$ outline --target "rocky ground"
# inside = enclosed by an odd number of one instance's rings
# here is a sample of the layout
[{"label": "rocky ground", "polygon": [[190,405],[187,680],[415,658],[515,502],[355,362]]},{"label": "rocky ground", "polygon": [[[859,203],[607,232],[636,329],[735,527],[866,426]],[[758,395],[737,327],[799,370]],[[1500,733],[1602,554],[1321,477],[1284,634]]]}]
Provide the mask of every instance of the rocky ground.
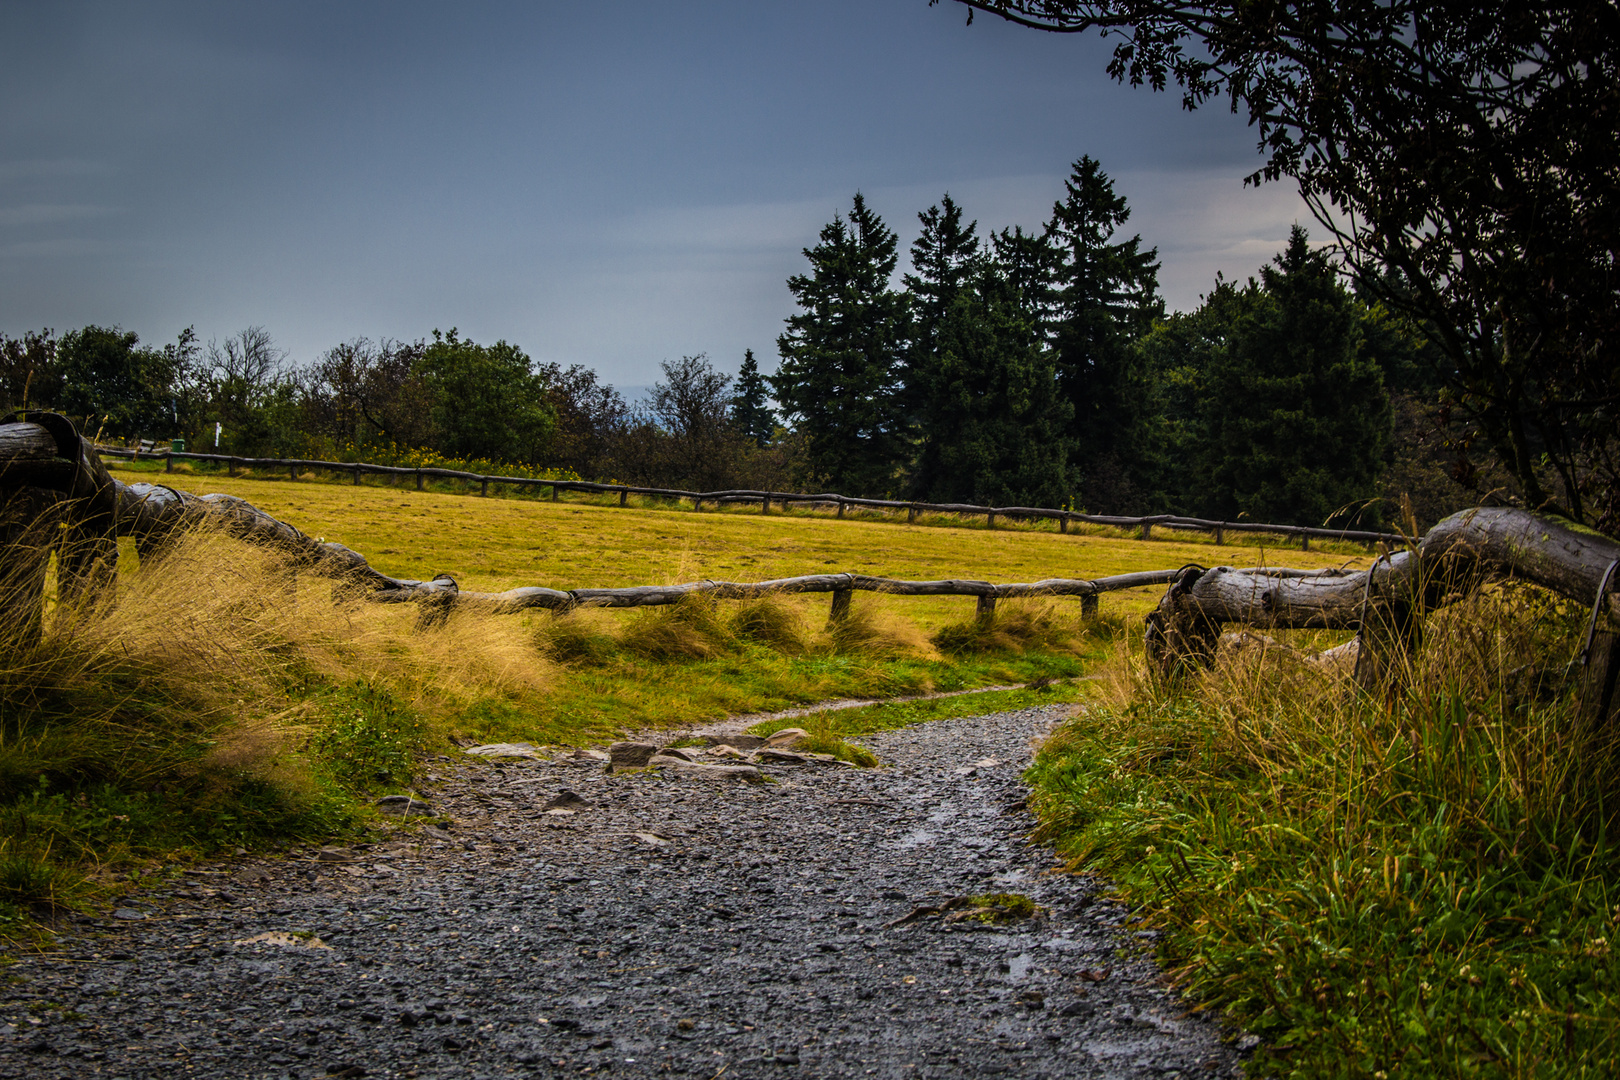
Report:
[{"label": "rocky ground", "polygon": [[[1057,710],[1030,710],[928,724],[863,740],[887,763],[884,769],[763,763],[766,783],[704,777],[673,768],[606,772],[598,762],[438,758],[425,792],[449,827],[410,819],[385,842],[202,868],[67,931],[52,954],[19,958],[0,992],[0,1077],[468,1077],[577,1075],[724,1077],[1190,1077],[1234,1074],[1237,1062],[1215,1023],[1192,1016],[1163,986],[1140,934],[1090,879],[1055,873],[1052,853],[1030,844],[1019,773]],[[1016,893],[1039,906],[1030,918],[1015,898],[979,908],[955,898]]]}]

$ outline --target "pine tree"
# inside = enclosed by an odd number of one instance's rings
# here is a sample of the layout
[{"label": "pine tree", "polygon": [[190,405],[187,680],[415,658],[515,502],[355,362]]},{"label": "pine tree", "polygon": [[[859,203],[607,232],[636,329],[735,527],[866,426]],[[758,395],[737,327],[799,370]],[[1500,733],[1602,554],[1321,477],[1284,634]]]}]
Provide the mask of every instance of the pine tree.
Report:
[{"label": "pine tree", "polygon": [[1242,514],[1253,520],[1320,526],[1373,495],[1393,424],[1382,372],[1365,339],[1371,313],[1347,292],[1324,253],[1310,250],[1305,230],[1295,225],[1287,249],[1243,289],[1221,282],[1194,317],[1156,332],[1149,342],[1172,338],[1195,382],[1199,416],[1189,425],[1185,458],[1199,482],[1187,492],[1193,513],[1230,520]]},{"label": "pine tree", "polygon": [[1113,237],[1129,219],[1130,209],[1096,161],[1087,156],[1074,163],[1063,201],[1055,204],[1045,239],[1058,253],[1053,300],[1059,386],[1074,408],[1073,432],[1083,479],[1084,501],[1089,508],[1119,513],[1155,508],[1154,480],[1140,466],[1148,457],[1143,440],[1151,412],[1146,385],[1133,361],[1131,343],[1151,329],[1164,308],[1157,291],[1157,249],[1142,250],[1139,234],[1116,242]]},{"label": "pine tree", "polygon": [[915,411],[919,443],[910,488],[924,500],[1059,505],[1072,497],[1074,485],[1064,428],[1073,412],[1057,393],[1052,354],[1044,342],[1040,319],[1005,266],[977,243],[975,222],[963,227],[961,209],[949,198],[919,215],[923,231],[911,250],[915,273],[904,278],[913,297],[915,323],[908,372],[908,398]]},{"label": "pine tree", "polygon": [[748,440],[758,447],[766,447],[774,437],[777,419],[775,413],[768,405],[768,388],[765,378],[760,374],[752,349],[747,349],[736,380],[731,412],[733,426]]},{"label": "pine tree", "polygon": [[888,286],[897,262],[897,239],[857,192],[847,221],[840,215],[821,230],[818,246],[803,250],[811,265],[811,274],[791,277],[787,283],[801,311],[787,319],[788,330],[777,339],[782,365],[769,381],[780,404],[808,440],[807,459],[816,477],[837,490],[857,494],[892,491],[907,448],[898,391],[908,329],[907,297]]}]

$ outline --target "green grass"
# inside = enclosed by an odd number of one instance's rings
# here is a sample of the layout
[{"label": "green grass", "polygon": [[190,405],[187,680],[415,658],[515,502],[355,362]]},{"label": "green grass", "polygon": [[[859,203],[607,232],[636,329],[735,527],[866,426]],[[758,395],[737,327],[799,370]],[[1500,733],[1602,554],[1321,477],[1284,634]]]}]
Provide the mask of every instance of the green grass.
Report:
[{"label": "green grass", "polygon": [[1139,655],[1121,654],[1113,669],[1115,683],[1044,747],[1030,773],[1043,834],[1079,868],[1107,874],[1142,917],[1141,927],[1164,930],[1163,955],[1188,991],[1265,1038],[1250,1074],[1281,1077],[1610,1076],[1620,1072],[1620,986],[1612,953],[1620,918],[1620,862],[1612,842],[1617,792],[1613,733],[1580,733],[1567,697],[1539,695],[1509,674],[1528,661],[1559,671],[1580,631],[1580,613],[1523,591],[1509,591],[1428,618],[1427,647],[1394,697],[1368,697],[1324,681],[1284,657],[1235,660],[1196,680],[1163,686],[1145,677]]}]

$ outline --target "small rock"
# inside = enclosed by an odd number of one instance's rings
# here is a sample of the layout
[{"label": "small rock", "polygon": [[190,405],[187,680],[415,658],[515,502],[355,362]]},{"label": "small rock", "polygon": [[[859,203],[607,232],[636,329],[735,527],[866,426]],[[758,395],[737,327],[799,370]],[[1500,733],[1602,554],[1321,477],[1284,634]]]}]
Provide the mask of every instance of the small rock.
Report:
[{"label": "small rock", "polygon": [[615,767],[638,767],[647,765],[650,759],[659,752],[659,747],[652,743],[638,742],[619,742],[611,745],[606,759]]},{"label": "small rock", "polygon": [[560,817],[576,816],[577,811],[571,809],[557,808],[552,808],[544,811],[545,816]]},{"label": "small rock", "polygon": [[129,908],[119,908],[112,913],[112,917],[121,920],[143,920],[149,917],[145,913]]},{"label": "small rock", "polygon": [[721,736],[706,736],[711,747],[726,745],[742,751],[750,751],[764,745],[765,739],[759,736],[737,733]]},{"label": "small rock", "polygon": [[289,933],[284,931],[269,931],[236,940],[231,944],[240,945],[264,944],[282,947],[297,947],[327,950],[332,948],[315,935]]},{"label": "small rock", "polygon": [[563,789],[543,805],[542,809],[547,811],[557,809],[576,810],[587,807],[591,804],[581,796],[572,790]]},{"label": "small rock", "polygon": [[322,862],[346,863],[352,861],[353,857],[349,852],[342,848],[336,847],[323,847],[316,853],[316,860]]},{"label": "small rock", "polygon": [[479,745],[465,748],[466,754],[484,757],[499,758],[503,757],[514,758],[543,759],[543,755],[530,743],[499,743]]},{"label": "small rock", "polygon": [[658,755],[673,757],[688,761],[693,761],[696,759],[683,748],[673,747],[665,747],[658,751]]},{"label": "small rock", "polygon": [[435,811],[431,804],[424,800],[404,795],[389,795],[378,799],[373,805],[381,812],[399,816],[435,816]]},{"label": "small rock", "polygon": [[761,777],[759,770],[752,765],[723,765],[691,762],[671,757],[659,756],[651,759],[648,765],[670,767],[682,774],[715,779],[736,779],[755,780]]},{"label": "small rock", "polygon": [[775,749],[789,749],[810,737],[808,732],[801,728],[785,728],[771,735],[764,740],[763,746]]},{"label": "small rock", "polygon": [[745,756],[742,751],[729,744],[721,744],[710,747],[705,753],[709,756],[734,760],[742,760]]},{"label": "small rock", "polygon": [[597,749],[581,748],[556,760],[564,762],[580,764],[598,764],[610,761],[610,755]]},{"label": "small rock", "polygon": [[806,764],[810,759],[805,755],[789,751],[767,747],[758,751],[754,756],[754,760],[765,763],[780,764]]},{"label": "small rock", "polygon": [[432,826],[426,826],[420,830],[422,835],[440,841],[453,841],[454,837],[449,833],[439,828]]},{"label": "small rock", "polygon": [[669,846],[670,842],[668,839],[657,834],[648,832],[637,832],[633,834],[635,838],[649,845],[657,847],[662,847]]}]

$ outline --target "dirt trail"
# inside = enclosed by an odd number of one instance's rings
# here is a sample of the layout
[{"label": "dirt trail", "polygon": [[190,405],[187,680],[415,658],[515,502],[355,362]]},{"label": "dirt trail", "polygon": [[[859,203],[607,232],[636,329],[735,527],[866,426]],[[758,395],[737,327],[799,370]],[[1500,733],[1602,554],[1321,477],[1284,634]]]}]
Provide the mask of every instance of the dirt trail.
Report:
[{"label": "dirt trail", "polygon": [[[1191,1017],[1168,991],[1122,911],[1085,878],[1053,873],[1052,853],[1030,843],[1019,774],[1057,709],[1033,709],[922,725],[865,739],[889,765],[875,771],[811,765],[772,767],[772,783],[750,784],[550,762],[439,759],[430,797],[456,823],[448,830],[414,827],[371,847],[211,867],[63,935],[60,953],[18,960],[0,997],[0,1077],[458,1077],[611,1075],[629,1077],[1180,1077],[1233,1075],[1238,1064],[1215,1023]],[[976,921],[956,897],[1021,893],[1040,910],[1002,925]],[[585,801],[565,814],[544,807],[567,789]]]}]

